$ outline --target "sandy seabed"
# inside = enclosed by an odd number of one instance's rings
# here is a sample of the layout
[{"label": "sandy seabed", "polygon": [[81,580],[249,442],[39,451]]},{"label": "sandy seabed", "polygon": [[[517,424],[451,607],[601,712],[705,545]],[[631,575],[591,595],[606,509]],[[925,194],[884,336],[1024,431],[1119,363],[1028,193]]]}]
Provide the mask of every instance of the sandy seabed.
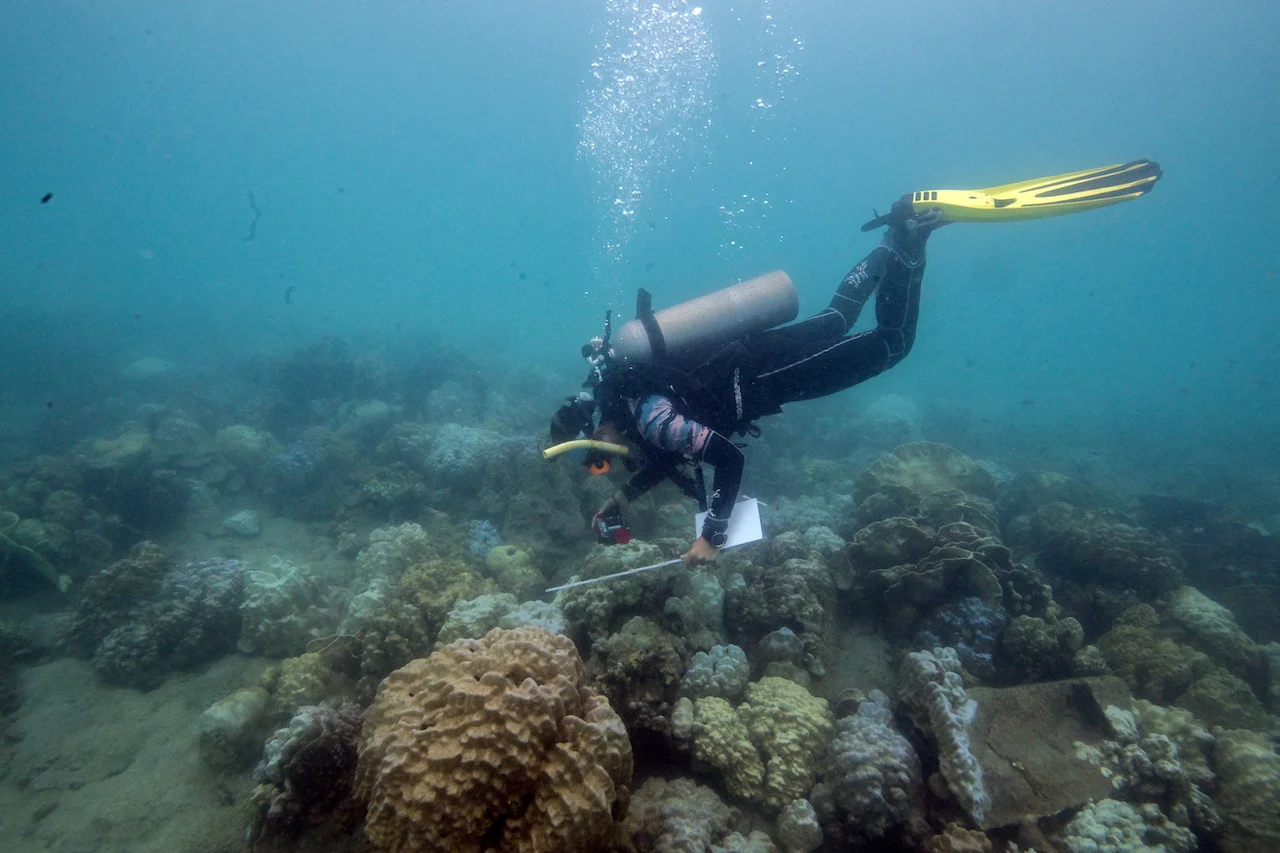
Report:
[{"label": "sandy seabed", "polygon": [[256,681],[269,662],[231,654],[199,672],[175,675],[151,692],[101,686],[88,661],[65,658],[22,671],[23,703],[12,719],[0,783],[0,850],[70,853],[208,853],[246,850],[247,800],[253,786],[245,774],[223,778],[201,764],[198,748],[198,720],[203,709],[233,690]]}]

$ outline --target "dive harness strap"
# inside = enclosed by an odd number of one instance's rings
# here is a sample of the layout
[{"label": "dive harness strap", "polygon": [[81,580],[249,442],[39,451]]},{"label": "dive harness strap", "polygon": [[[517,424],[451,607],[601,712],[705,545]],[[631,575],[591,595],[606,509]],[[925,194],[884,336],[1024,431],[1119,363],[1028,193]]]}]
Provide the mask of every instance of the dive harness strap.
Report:
[{"label": "dive harness strap", "polygon": [[644,328],[649,340],[653,361],[662,363],[666,361],[667,353],[665,338],[652,309],[652,296],[645,288],[640,288],[637,293],[636,317]]}]

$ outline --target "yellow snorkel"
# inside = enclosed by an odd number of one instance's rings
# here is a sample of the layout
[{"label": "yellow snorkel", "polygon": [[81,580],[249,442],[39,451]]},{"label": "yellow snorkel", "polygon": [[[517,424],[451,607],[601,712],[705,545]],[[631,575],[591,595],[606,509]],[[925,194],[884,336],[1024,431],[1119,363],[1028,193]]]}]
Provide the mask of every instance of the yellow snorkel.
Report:
[{"label": "yellow snorkel", "polygon": [[586,454],[585,463],[590,474],[596,475],[608,473],[611,469],[607,454],[625,456],[629,455],[630,448],[626,445],[590,439],[578,439],[560,443],[542,451],[543,458],[549,460],[568,452],[581,451]]}]

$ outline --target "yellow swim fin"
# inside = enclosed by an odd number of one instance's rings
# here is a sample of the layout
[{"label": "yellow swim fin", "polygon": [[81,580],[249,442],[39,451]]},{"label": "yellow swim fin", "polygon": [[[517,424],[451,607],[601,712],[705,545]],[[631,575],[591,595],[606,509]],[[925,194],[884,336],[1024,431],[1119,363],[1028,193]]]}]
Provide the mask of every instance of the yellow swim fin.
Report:
[{"label": "yellow swim fin", "polygon": [[[1150,191],[1163,173],[1156,162],[1145,160],[1033,179],[977,190],[920,190],[908,195],[914,212],[920,214],[935,209],[941,210],[944,222],[992,222],[1042,218],[1079,212],[1106,206],[1141,196]],[[889,223],[889,216],[879,216],[862,228],[869,230]]]}]

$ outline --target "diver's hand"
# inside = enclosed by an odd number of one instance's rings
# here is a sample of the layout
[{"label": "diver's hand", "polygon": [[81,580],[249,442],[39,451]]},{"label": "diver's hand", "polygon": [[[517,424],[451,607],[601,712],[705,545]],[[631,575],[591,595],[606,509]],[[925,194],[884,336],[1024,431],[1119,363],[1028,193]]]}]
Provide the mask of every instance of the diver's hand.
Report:
[{"label": "diver's hand", "polygon": [[704,538],[700,536],[692,545],[690,549],[681,558],[685,564],[690,566],[701,565],[715,562],[718,557],[719,550],[712,545]]},{"label": "diver's hand", "polygon": [[617,491],[606,500],[595,513],[591,520],[592,529],[600,518],[609,514],[620,510],[623,506],[623,502],[620,498],[621,492]]}]

